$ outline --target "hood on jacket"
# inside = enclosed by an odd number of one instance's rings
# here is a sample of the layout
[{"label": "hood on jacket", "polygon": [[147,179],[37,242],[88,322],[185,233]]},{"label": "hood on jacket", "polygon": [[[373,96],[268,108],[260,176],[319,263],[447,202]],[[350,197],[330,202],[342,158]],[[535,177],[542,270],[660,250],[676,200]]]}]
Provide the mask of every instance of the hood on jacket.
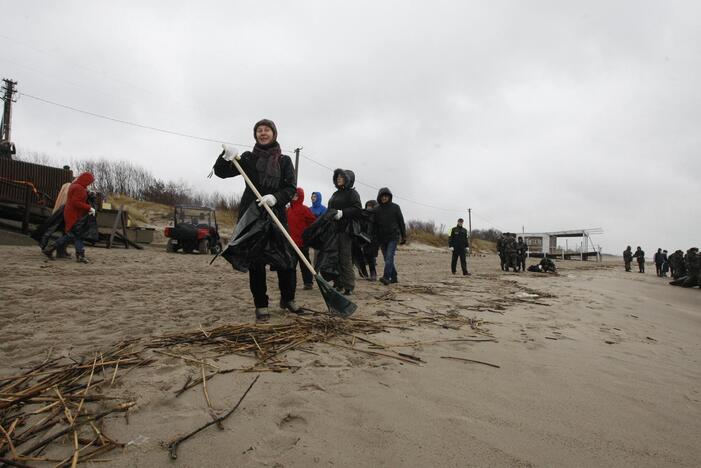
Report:
[{"label": "hood on jacket", "polygon": [[83,172],[75,179],[74,183],[76,183],[86,188],[95,181],[94,176],[89,172]]},{"label": "hood on jacket", "polygon": [[305,194],[303,188],[299,187],[297,187],[296,192],[297,196],[297,200],[292,200],[290,203],[291,206],[295,206],[299,204],[303,204],[305,196]]},{"label": "hood on jacket", "polygon": [[382,205],[381,198],[384,195],[388,195],[389,199],[388,203],[391,203],[393,199],[393,195],[389,188],[385,187],[382,187],[378,192],[377,198],[377,202]]},{"label": "hood on jacket", "polygon": [[338,168],[338,169],[334,170],[333,177],[333,183],[336,188],[339,188],[336,184],[336,180],[338,175],[342,174],[346,180],[345,189],[352,189],[354,184],[355,178],[354,172],[351,170],[346,170]]},{"label": "hood on jacket", "polygon": [[313,192],[313,196],[315,193],[316,197],[316,201],[313,201],[312,203],[312,207],[314,208],[318,208],[322,206],[322,194],[319,192]]}]

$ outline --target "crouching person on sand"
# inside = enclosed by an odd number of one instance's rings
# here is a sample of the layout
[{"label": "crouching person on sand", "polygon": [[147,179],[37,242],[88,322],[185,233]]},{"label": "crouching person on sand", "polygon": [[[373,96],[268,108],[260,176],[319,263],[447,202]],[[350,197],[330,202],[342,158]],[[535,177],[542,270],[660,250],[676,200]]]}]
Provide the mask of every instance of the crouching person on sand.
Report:
[{"label": "crouching person on sand", "polygon": [[80,263],[89,263],[85,256],[85,248],[80,233],[73,229],[77,222],[86,215],[95,215],[95,210],[88,202],[88,194],[87,187],[94,182],[94,176],[89,172],[84,172],[78,176],[69,188],[64,209],[65,234],[56,241],[53,245],[50,242],[42,251],[47,257],[53,260],[53,253],[57,250],[61,252],[65,252],[65,248],[68,243],[72,241],[75,245],[76,261]]},{"label": "crouching person on sand", "polygon": [[[267,204],[287,229],[287,221],[285,207],[296,194],[295,176],[292,162],[289,156],[282,154],[277,138],[277,129],[272,121],[265,119],[255,123],[253,131],[256,144],[252,151],[241,154],[230,155],[225,152],[220,155],[214,166],[214,173],[221,178],[229,178],[239,175],[239,172],[229,159],[234,157],[263,197],[257,202],[260,206]],[[266,280],[266,264],[262,261],[252,263],[248,269],[250,289],[254,300],[256,319],[261,322],[269,320],[267,287]],[[276,270],[281,297],[280,308],[298,314],[303,310],[295,304],[296,270],[292,269]],[[242,219],[249,206],[256,200],[255,194],[247,185],[242,195],[238,220]]]}]

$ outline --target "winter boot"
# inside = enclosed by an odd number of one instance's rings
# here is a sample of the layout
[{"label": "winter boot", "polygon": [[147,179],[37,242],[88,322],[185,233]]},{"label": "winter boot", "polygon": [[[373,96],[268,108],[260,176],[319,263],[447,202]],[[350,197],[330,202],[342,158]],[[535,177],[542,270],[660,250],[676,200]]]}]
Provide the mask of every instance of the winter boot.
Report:
[{"label": "winter boot", "polygon": [[270,320],[270,316],[268,312],[268,308],[266,307],[257,307],[256,306],[255,311],[256,322],[267,322]]},{"label": "winter boot", "polygon": [[86,264],[90,262],[85,258],[85,252],[83,251],[76,251],[76,262]]},{"label": "winter boot", "polygon": [[55,260],[53,254],[56,249],[55,245],[53,243],[49,243],[47,246],[42,249],[42,253],[47,256],[49,260]]},{"label": "winter boot", "polygon": [[282,301],[281,299],[280,304],[280,308],[285,311],[299,315],[303,315],[304,313],[303,309],[301,307],[297,306],[295,302],[293,301]]}]

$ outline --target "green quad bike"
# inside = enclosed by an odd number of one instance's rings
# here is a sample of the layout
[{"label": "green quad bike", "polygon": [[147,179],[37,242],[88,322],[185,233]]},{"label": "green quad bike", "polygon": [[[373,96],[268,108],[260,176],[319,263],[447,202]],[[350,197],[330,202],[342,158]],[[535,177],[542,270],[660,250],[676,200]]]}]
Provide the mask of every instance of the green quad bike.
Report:
[{"label": "green quad bike", "polygon": [[181,249],[186,253],[193,253],[196,249],[199,254],[209,253],[214,254],[221,252],[222,248],[215,211],[211,208],[182,205],[174,206],[173,225],[165,227],[164,234],[168,240],[166,246],[167,252],[176,252]]}]

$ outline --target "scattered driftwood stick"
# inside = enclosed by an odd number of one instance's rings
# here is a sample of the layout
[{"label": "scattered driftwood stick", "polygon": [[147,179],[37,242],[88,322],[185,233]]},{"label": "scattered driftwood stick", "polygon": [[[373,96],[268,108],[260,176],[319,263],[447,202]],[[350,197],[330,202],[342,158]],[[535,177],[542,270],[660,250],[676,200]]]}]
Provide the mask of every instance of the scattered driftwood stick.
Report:
[{"label": "scattered driftwood stick", "polygon": [[432,344],[446,342],[499,342],[494,338],[479,338],[475,337],[475,338],[444,339],[425,341],[420,341],[410,342],[393,345],[387,345],[387,348],[393,348],[412,347],[422,345]]},{"label": "scattered driftwood stick", "polygon": [[418,362],[425,363],[425,361],[420,358],[420,357],[406,353],[398,352],[397,354],[400,356],[408,358],[414,360]]},{"label": "scattered driftwood stick", "polygon": [[446,359],[456,360],[468,362],[477,363],[489,366],[496,368],[500,368],[500,366],[498,365],[482,361],[464,358],[449,356],[441,356],[441,358]]},{"label": "scattered driftwood stick", "polygon": [[180,396],[183,392],[189,388],[188,385],[192,380],[192,376],[190,375],[188,375],[187,379],[183,386],[180,390],[176,391],[175,394],[176,397]]},{"label": "scattered driftwood stick", "polygon": [[[36,443],[29,448],[24,450],[22,456],[29,456],[34,452],[45,447],[53,441],[67,434],[74,429],[70,426]],[[79,424],[98,421],[111,414],[117,412],[125,412],[137,403],[132,402],[130,403],[121,404],[116,407],[103,411],[95,415],[88,417]]]},{"label": "scattered driftwood stick", "polygon": [[398,355],[394,355],[385,353],[357,348],[354,348],[349,346],[328,342],[329,345],[364,353],[369,354],[391,358],[416,365],[419,365],[415,360],[402,357]]},{"label": "scattered driftwood stick", "polygon": [[203,392],[208,406],[210,409],[214,409],[211,402],[207,389],[205,371],[205,367],[203,364],[201,368],[202,380]]},{"label": "scattered driftwood stick", "polygon": [[119,366],[119,358],[116,363],[113,375],[109,385],[111,387],[114,383],[117,373]]},{"label": "scattered driftwood stick", "polygon": [[2,463],[9,466],[21,468],[33,468],[29,465],[19,462],[12,460],[6,458],[0,457],[0,463]]},{"label": "scattered driftwood stick", "polygon": [[180,437],[169,444],[168,448],[171,459],[177,459],[177,449],[180,444],[201,431],[212,425],[220,423],[234,413],[253,386],[256,383],[260,376],[256,376],[234,407],[222,416],[206,424],[184,436]]}]

